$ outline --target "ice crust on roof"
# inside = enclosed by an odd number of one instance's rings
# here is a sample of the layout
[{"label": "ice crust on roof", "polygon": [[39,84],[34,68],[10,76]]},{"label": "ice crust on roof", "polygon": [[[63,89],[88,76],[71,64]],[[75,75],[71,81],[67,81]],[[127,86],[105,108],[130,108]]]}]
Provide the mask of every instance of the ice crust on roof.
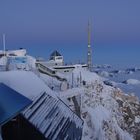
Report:
[{"label": "ice crust on roof", "polygon": [[82,135],[82,133],[83,121],[67,106],[60,100],[57,100],[45,92],[36,97],[36,98],[31,106],[28,107],[23,113],[24,117],[31,123],[49,140],[57,140],[55,139],[61,140],[66,138],[67,139],[73,139],[80,140]]}]

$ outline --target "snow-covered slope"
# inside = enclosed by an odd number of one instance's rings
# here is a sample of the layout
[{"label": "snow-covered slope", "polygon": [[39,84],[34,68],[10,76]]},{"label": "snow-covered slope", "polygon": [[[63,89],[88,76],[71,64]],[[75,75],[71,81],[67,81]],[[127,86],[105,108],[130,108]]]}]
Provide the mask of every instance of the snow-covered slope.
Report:
[{"label": "snow-covered slope", "polygon": [[[66,93],[61,92],[60,94],[62,98],[67,97],[77,96],[77,94],[81,94],[81,115],[84,120],[84,124],[83,135],[82,140],[129,140],[136,139],[140,138],[138,134],[139,131],[140,133],[140,106],[139,101],[137,97],[128,95],[123,93],[120,89],[105,85],[102,80],[103,79],[96,74],[79,68],[78,68],[73,71],[73,78],[71,78],[71,75],[67,76],[66,77],[69,82],[69,84],[73,83],[73,88],[68,90],[64,92]],[[81,82],[85,81],[86,85],[83,86],[80,82],[79,84],[79,78]],[[61,95],[63,94],[64,96]]]}]

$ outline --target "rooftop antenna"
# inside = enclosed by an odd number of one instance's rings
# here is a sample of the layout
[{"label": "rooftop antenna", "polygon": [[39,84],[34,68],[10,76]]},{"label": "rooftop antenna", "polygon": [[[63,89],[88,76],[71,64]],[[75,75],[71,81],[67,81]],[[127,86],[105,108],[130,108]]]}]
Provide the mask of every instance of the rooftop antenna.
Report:
[{"label": "rooftop antenna", "polygon": [[4,56],[6,56],[5,45],[5,34],[3,34],[3,52]]},{"label": "rooftop antenna", "polygon": [[7,63],[6,65],[7,62],[6,57],[6,52],[5,48],[6,44],[5,46],[6,42],[5,44],[6,40],[5,42],[5,34],[3,34],[3,55],[4,57],[3,62],[6,67]]},{"label": "rooftop antenna", "polygon": [[89,20],[88,22],[88,45],[87,58],[87,66],[90,71],[92,70],[92,55],[91,42],[91,26]]}]

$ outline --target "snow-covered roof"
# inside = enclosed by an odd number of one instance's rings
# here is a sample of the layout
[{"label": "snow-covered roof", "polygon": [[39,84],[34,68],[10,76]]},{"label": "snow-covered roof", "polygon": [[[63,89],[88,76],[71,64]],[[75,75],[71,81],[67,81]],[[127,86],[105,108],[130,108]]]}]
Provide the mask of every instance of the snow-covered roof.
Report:
[{"label": "snow-covered roof", "polygon": [[6,72],[0,72],[0,82],[2,82],[17,91],[21,94],[33,100],[33,102],[23,113],[23,114],[27,120],[35,126],[45,137],[49,139],[54,140],[57,138],[62,139],[66,138],[66,139],[70,138],[71,139],[76,138],[74,139],[80,140],[82,135],[82,132],[83,122],[75,113],[71,111],[69,107],[64,104],[55,94],[39,77],[32,72],[26,71],[8,71]]},{"label": "snow-covered roof", "polygon": [[0,84],[0,126],[4,125],[6,123],[16,116],[23,110],[26,108],[24,107],[26,107],[32,103],[28,98],[26,98],[19,93],[5,85],[1,83]]},{"label": "snow-covered roof", "polygon": [[65,105],[62,101],[55,98],[54,98],[45,92],[44,92],[41,94],[35,99],[34,100],[31,106],[28,107],[23,113],[24,117],[40,131],[47,139],[52,140],[61,139],[59,140],[66,139],[73,139],[80,140],[82,135],[82,132],[83,122],[75,113],[71,111],[69,107]]},{"label": "snow-covered roof", "polygon": [[[19,56],[25,56],[27,52],[26,53],[26,49],[21,48],[17,50],[10,50],[6,51],[7,56],[8,55]],[[5,52],[2,50],[0,50],[0,54],[3,54]]]},{"label": "snow-covered roof", "polygon": [[63,56],[56,50],[55,51],[51,53],[50,58],[50,60],[54,60],[56,56],[57,57]]},{"label": "snow-covered roof", "polygon": [[57,56],[61,56],[61,54],[57,51],[55,50],[50,56],[52,57]]},{"label": "snow-covered roof", "polygon": [[34,97],[38,96],[41,92],[46,91],[54,97],[56,97],[54,92],[52,92],[52,91],[39,77],[32,72],[30,71],[8,71],[6,72],[0,72],[0,82],[1,82],[12,88],[26,97],[32,99]]}]

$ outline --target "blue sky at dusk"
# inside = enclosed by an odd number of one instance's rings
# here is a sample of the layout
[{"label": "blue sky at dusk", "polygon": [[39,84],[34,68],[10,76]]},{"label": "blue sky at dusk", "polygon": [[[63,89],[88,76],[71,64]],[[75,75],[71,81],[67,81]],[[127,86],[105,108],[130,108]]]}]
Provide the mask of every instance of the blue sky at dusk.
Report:
[{"label": "blue sky at dusk", "polygon": [[92,24],[92,37],[93,59],[93,63],[112,63],[117,65],[122,64],[140,64],[140,14],[140,0],[75,0],[10,0],[0,0],[0,34],[1,36],[0,47],[2,50],[2,34],[5,33],[6,35],[6,45],[7,49],[13,49],[21,47],[26,48],[31,55],[38,56],[42,56],[47,58],[52,51],[56,49],[60,51],[68,62],[81,60],[82,61],[86,61],[87,33],[87,23],[89,18]]}]

